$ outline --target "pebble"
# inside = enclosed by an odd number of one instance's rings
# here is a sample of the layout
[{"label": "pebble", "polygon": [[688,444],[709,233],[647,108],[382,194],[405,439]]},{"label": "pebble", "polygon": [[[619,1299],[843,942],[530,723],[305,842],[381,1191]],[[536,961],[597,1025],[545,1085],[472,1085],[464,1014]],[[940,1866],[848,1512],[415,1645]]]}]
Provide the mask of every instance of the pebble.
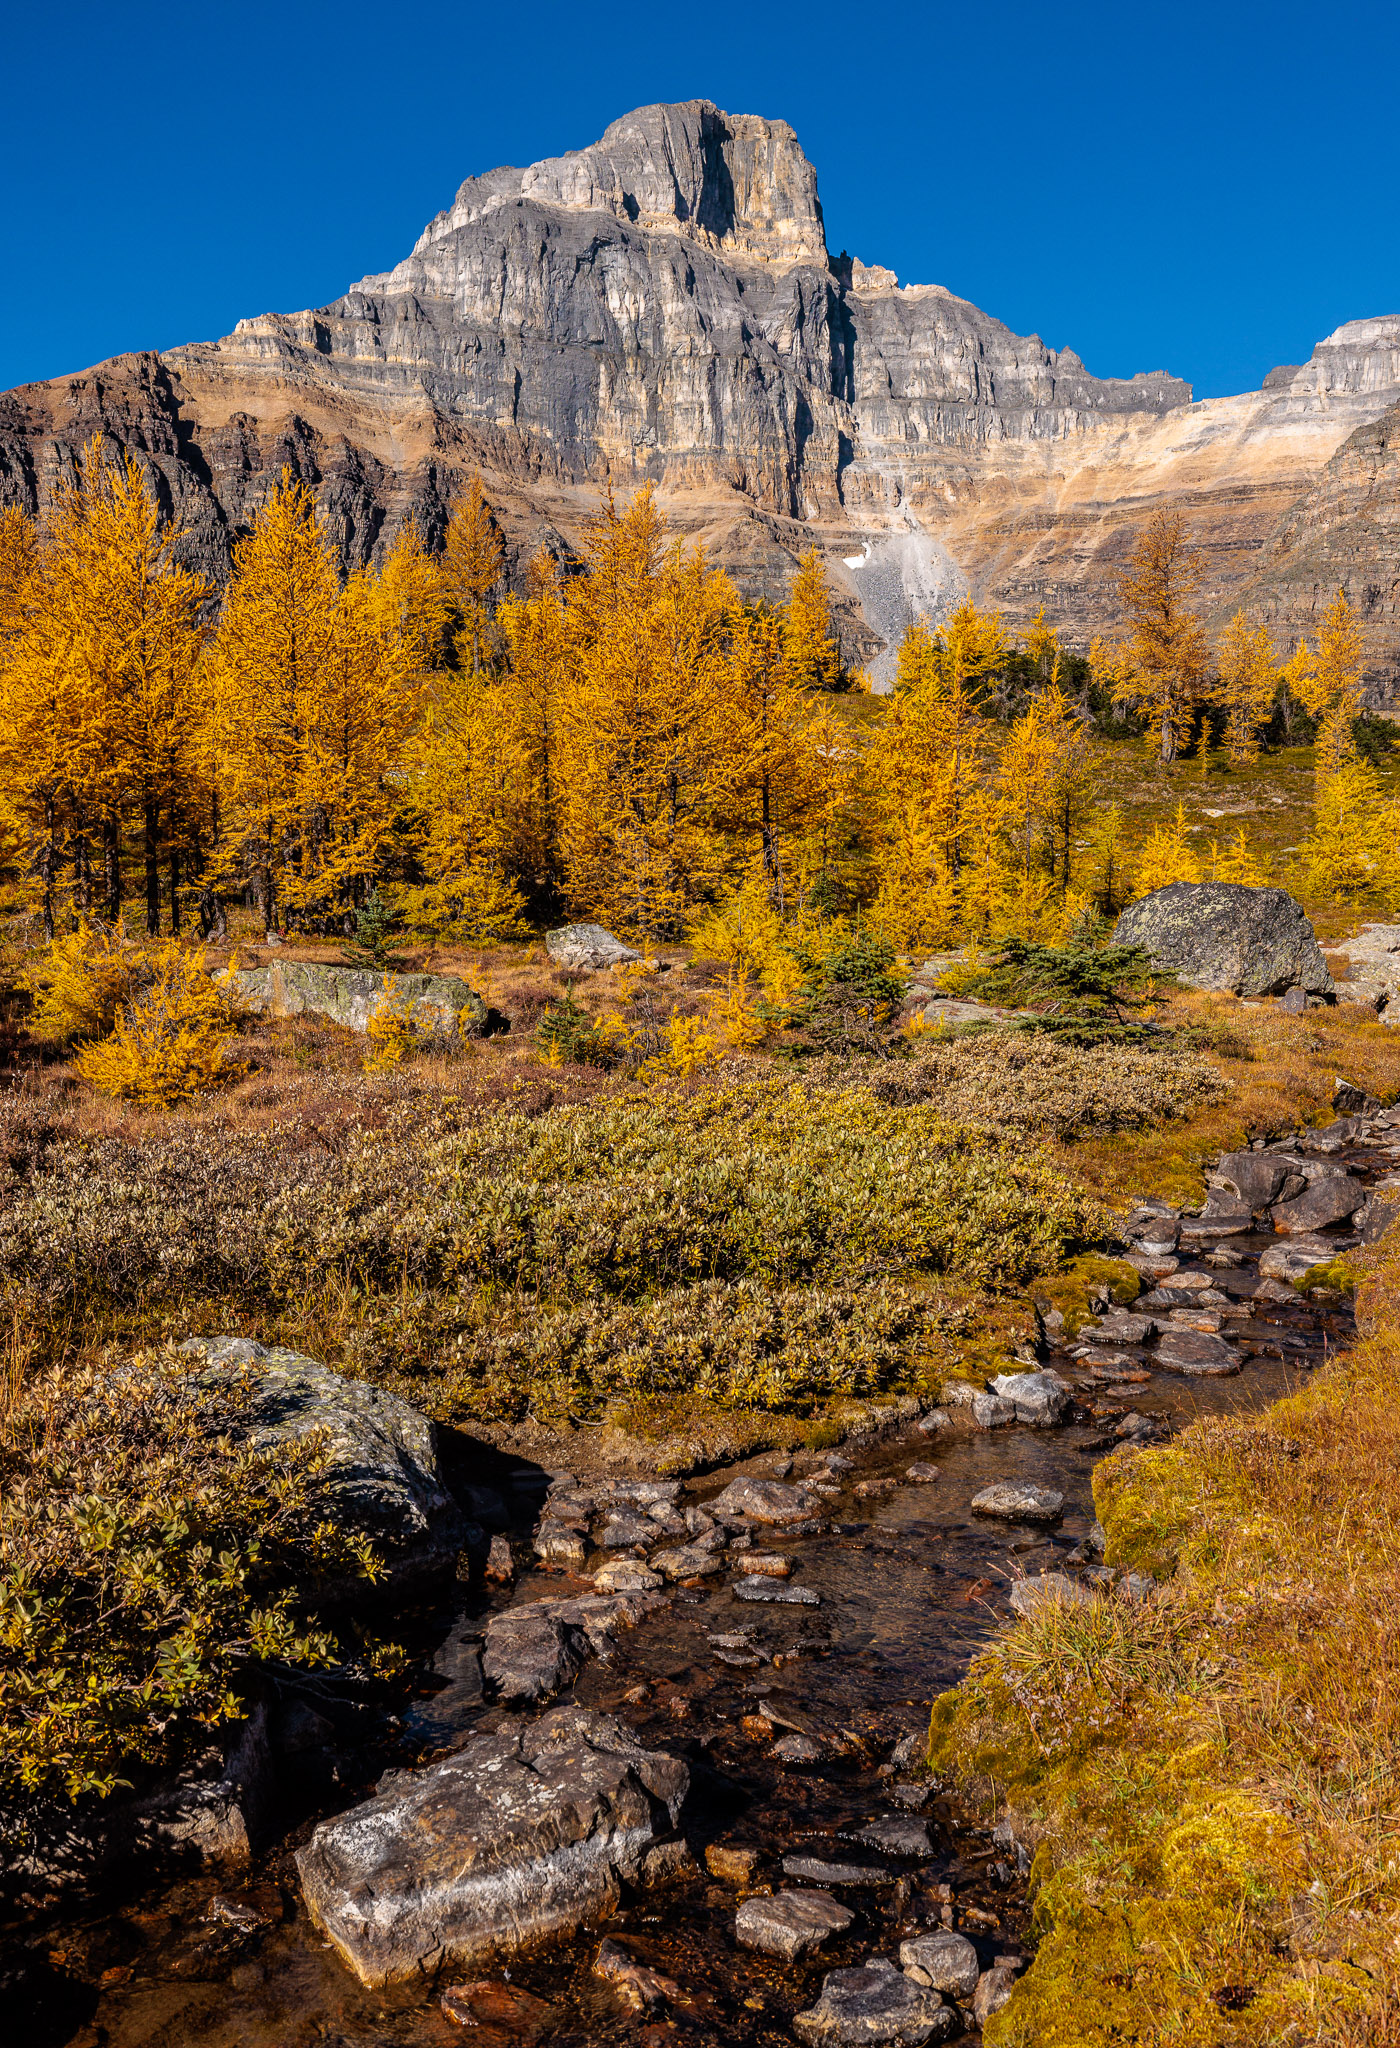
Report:
[{"label": "pebble", "polygon": [[654,1552],[649,1561],[652,1570],[669,1580],[676,1581],[718,1573],[724,1569],[724,1561],[721,1554],[691,1545],[680,1548]]},{"label": "pebble", "polygon": [[441,1993],[440,2006],[445,2017],[459,2025],[529,2042],[537,2041],[558,2022],[561,2016],[555,2006],[519,1987],[495,1980],[482,1980],[449,1986]]},{"label": "pebble", "polygon": [[760,1861],[760,1851],[753,1847],[719,1843],[707,1845],[705,1852],[705,1863],[711,1874],[728,1883],[743,1885],[751,1883]]},{"label": "pebble", "polygon": [[743,1569],[746,1574],[782,1579],[790,1578],[793,1568],[793,1560],[789,1557],[778,1553],[750,1552],[744,1558]]},{"label": "pebble", "polygon": [[736,1913],[735,1934],[740,1945],[793,1960],[817,1948],[834,1935],[844,1932],[853,1922],[854,1914],[824,1891],[784,1890],[770,1897],[758,1896],[745,1900]]},{"label": "pebble", "polygon": [[877,1498],[890,1494],[897,1489],[898,1481],[890,1476],[859,1481],[853,1488],[854,1496],[861,1498]]},{"label": "pebble", "polygon": [[906,1468],[905,1478],[914,1484],[927,1484],[936,1481],[940,1476],[940,1468],[928,1462],[915,1462]]},{"label": "pebble", "polygon": [[888,1854],[911,1858],[929,1858],[934,1852],[927,1822],[896,1816],[883,1816],[862,1827],[852,1831],[852,1839]]},{"label": "pebble", "polygon": [[737,1598],[747,1601],[814,1606],[821,1604],[821,1596],[810,1588],[758,1577],[745,1577],[733,1583],[732,1590]]},{"label": "pebble", "polygon": [[982,1489],[971,1501],[972,1512],[1009,1520],[1049,1523],[1059,1519],[1064,1505],[1064,1496],[1059,1491],[1027,1482],[1001,1481]]},{"label": "pebble", "polygon": [[604,1563],[593,1576],[593,1584],[600,1592],[615,1593],[634,1592],[654,1590],[664,1584],[661,1574],[638,1561],[624,1558],[610,1560]]},{"label": "pebble", "polygon": [[771,1757],[785,1765],[813,1764],[821,1761],[823,1753],[821,1747],[809,1737],[798,1733],[789,1733],[780,1738],[768,1752]]}]

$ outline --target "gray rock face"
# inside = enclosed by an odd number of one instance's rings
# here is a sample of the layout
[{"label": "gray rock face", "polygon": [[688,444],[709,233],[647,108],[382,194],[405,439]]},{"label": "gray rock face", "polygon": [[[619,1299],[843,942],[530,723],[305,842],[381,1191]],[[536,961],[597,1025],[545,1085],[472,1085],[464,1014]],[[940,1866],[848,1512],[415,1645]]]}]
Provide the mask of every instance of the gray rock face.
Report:
[{"label": "gray rock face", "polygon": [[857,2048],[857,2044],[893,2044],[893,2048],[921,2048],[925,2042],[946,2040],[962,2029],[956,2015],[932,1988],[915,1982],[885,1958],[874,1957],[860,1967],[831,1972],[825,1979],[816,2005],[795,2015],[792,2024],[801,2041],[817,2044],[832,2044],[832,2048]]},{"label": "gray rock face", "polygon": [[1159,966],[1175,971],[1187,984],[1252,997],[1281,994],[1294,985],[1314,994],[1332,994],[1334,984],[1311,924],[1301,906],[1283,890],[1226,883],[1177,883],[1126,907],[1113,930],[1113,944],[1143,947]]},{"label": "gray rock face", "polygon": [[820,1858],[791,1854],[783,1856],[783,1874],[819,1885],[883,1885],[894,1882],[891,1872],[877,1866],[836,1863]]},{"label": "gray rock face", "polygon": [[322,1016],[342,1027],[362,1034],[389,991],[395,1003],[403,1006],[416,1030],[429,1037],[471,1037],[480,1033],[487,1013],[481,997],[457,977],[414,974],[387,975],[378,971],[291,961],[274,961],[265,966],[235,971],[229,980],[234,1005],[251,1014],[287,1018],[307,1013]]},{"label": "gray rock face", "polygon": [[369,1535],[379,1547],[394,1579],[406,1579],[443,1567],[455,1558],[465,1538],[465,1521],[440,1481],[435,1425],[394,1394],[366,1382],[346,1379],[310,1357],[238,1337],[187,1339],[180,1350],[205,1362],[195,1382],[212,1386],[246,1381],[252,1392],[238,1429],[252,1444],[295,1443],[320,1434],[328,1455],[327,1477],[335,1509],[347,1526]]},{"label": "gray rock face", "polygon": [[736,1580],[732,1589],[736,1597],[747,1602],[774,1604],[798,1604],[806,1606],[818,1606],[821,1597],[814,1589],[766,1576],[747,1576]]},{"label": "gray rock face", "polygon": [[912,1858],[928,1858],[934,1852],[927,1822],[900,1816],[885,1816],[853,1831],[854,1840],[889,1854]]},{"label": "gray rock face", "polygon": [[738,1944],[793,1960],[819,1947],[835,1935],[845,1931],[853,1923],[854,1913],[825,1892],[786,1890],[771,1896],[756,1896],[744,1901],[736,1913],[735,1932]]},{"label": "gray rock face", "polygon": [[688,1785],[688,1770],[678,1759],[642,1748],[612,1718],[561,1707],[524,1730],[476,1737],[454,1756],[419,1773],[390,1773],[371,1800],[320,1825],[296,1860],[311,1918],[361,1982],[374,1987],[432,1975],[444,1967],[517,1951],[604,1917],[618,1901],[620,1877],[636,1878],[647,1852],[674,1828]]},{"label": "gray rock face", "polygon": [[1295,1198],[1275,1205],[1270,1212],[1275,1229],[1283,1234],[1309,1234],[1351,1217],[1367,1200],[1367,1188],[1351,1175],[1344,1173],[1314,1180]]},{"label": "gray rock face", "polygon": [[1004,1519],[1046,1523],[1057,1521],[1064,1507],[1064,1495],[1056,1490],[1028,1482],[1005,1481],[993,1483],[974,1496],[971,1504],[973,1512]]},{"label": "gray rock face", "polygon": [[1338,1247],[1334,1240],[1302,1236],[1268,1247],[1260,1258],[1260,1273],[1263,1280],[1290,1282],[1299,1278],[1314,1266],[1328,1262],[1337,1255]]},{"label": "gray rock face", "polygon": [[1266,1211],[1270,1204],[1291,1192],[1286,1184],[1297,1178],[1288,1162],[1274,1153],[1245,1151],[1223,1154],[1217,1163],[1212,1178],[1228,1191],[1234,1194],[1256,1214]]},{"label": "gray rock face", "polygon": [[980,1974],[977,1952],[971,1941],[951,1930],[943,1930],[905,1941],[900,1948],[900,1961],[908,1977],[952,1997],[965,2000],[975,1992]]},{"label": "gray rock face", "polygon": [[1220,1337],[1193,1329],[1173,1326],[1163,1329],[1154,1358],[1155,1362],[1180,1375],[1205,1377],[1231,1376],[1242,1369],[1242,1358]]},{"label": "gray rock face", "polygon": [[1000,2010],[1010,2001],[1015,1986],[1015,1972],[1007,1966],[997,1965],[980,1977],[972,2002],[973,2015],[979,2026],[984,2025],[987,2019]]},{"label": "gray rock face", "polygon": [[589,1657],[605,1653],[612,1636],[621,1629],[629,1628],[664,1604],[664,1596],[648,1590],[626,1590],[569,1598],[526,1601],[493,1615],[487,1624],[482,1666],[486,1678],[507,1705],[536,1705],[569,1686]]}]

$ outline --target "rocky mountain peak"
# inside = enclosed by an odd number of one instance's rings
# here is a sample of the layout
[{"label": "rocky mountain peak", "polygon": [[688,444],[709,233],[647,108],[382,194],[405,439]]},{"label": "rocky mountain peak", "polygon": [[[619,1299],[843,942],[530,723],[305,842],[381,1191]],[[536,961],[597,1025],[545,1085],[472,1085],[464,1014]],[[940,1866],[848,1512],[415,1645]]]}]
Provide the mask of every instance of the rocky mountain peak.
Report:
[{"label": "rocky mountain peak", "polygon": [[781,263],[827,264],[827,252],[815,171],[788,123],[751,115],[729,115],[705,99],[642,107],[612,123],[596,144],[521,169],[506,167],[464,181],[451,207],[431,221],[408,259],[386,274],[366,277],[354,290],[380,294],[417,288],[423,264],[463,231],[503,209],[531,204],[570,213],[600,212],[650,231],[678,233],[711,249]]},{"label": "rocky mountain peak", "polygon": [[1346,322],[1317,344],[1307,364],[1300,366],[1279,366],[1265,378],[1265,390],[1285,389],[1299,395],[1315,394],[1392,392],[1400,387],[1400,314],[1367,318]]}]

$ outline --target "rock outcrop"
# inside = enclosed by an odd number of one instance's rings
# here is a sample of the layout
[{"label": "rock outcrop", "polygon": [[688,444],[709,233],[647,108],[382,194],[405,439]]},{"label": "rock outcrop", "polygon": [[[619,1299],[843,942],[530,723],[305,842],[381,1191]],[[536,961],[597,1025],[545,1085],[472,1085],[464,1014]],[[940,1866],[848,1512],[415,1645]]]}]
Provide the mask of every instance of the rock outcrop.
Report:
[{"label": "rock outcrop", "polygon": [[1183,981],[1202,989],[1228,990],[1245,997],[1281,995],[1294,988],[1313,995],[1331,995],[1335,987],[1311,924],[1301,906],[1284,890],[1215,882],[1173,884],[1131,904],[1117,920],[1112,943],[1143,948],[1158,966],[1174,971]]},{"label": "rock outcrop", "polygon": [[1079,639],[1117,623],[1116,576],[1138,525],[1161,503],[1183,508],[1208,559],[1207,604],[1225,610],[1248,588],[1290,634],[1334,576],[1348,583],[1371,629],[1378,690],[1391,674],[1396,589],[1385,552],[1396,514],[1390,414],[1400,396],[1400,320],[1354,320],[1319,345],[1308,365],[1271,374],[1263,391],[1194,405],[1189,384],[1158,370],[1123,379],[1094,377],[1074,352],[1019,335],[940,285],[902,286],[889,270],[828,252],[815,172],[788,124],[693,101],[642,108],[614,123],[592,148],[468,179],[403,261],[316,310],[246,318],[223,340],[125,357],[0,396],[0,501],[42,510],[96,430],[146,460],[163,503],[184,529],[183,556],[215,578],[284,464],[312,484],[347,563],[378,555],[411,515],[434,541],[464,480],[479,471],[502,525],[512,575],[540,547],[562,558],[576,548],[603,489],[654,482],[668,514],[754,595],[782,596],[802,545],[819,540],[836,581],[846,651],[890,670],[890,645],[913,614],[938,611],[969,587],[1021,618],[1041,603]]},{"label": "rock outcrop", "polygon": [[237,1007],[249,1013],[284,1018],[309,1013],[361,1034],[366,1031],[370,1019],[389,995],[423,1036],[452,1038],[474,1036],[482,1032],[487,1016],[485,1003],[466,983],[457,977],[422,974],[390,975],[380,971],[291,961],[274,961],[265,966],[235,970],[229,978],[230,995]]},{"label": "rock outcrop", "polygon": [[619,1900],[621,1879],[643,1879],[648,1853],[674,1829],[690,1778],[684,1762],[644,1748],[609,1717],[565,1706],[518,1731],[476,1736],[452,1757],[416,1773],[390,1773],[370,1800],[321,1824],[296,1859],[307,1907],[314,1921],[363,1984],[378,1986],[435,1975],[443,1968],[524,1949],[607,1916]]},{"label": "rock outcrop", "polygon": [[[326,1488],[330,1507],[348,1528],[372,1538],[395,1580],[408,1581],[452,1563],[466,1538],[465,1521],[440,1477],[435,1424],[399,1397],[366,1381],[349,1380],[308,1356],[238,1337],[189,1338],[180,1348],[202,1363],[196,1382],[212,1387],[236,1381],[248,1390],[238,1421],[238,1439],[257,1446],[320,1439],[327,1453]],[[363,1591],[362,1580],[349,1590]]]}]

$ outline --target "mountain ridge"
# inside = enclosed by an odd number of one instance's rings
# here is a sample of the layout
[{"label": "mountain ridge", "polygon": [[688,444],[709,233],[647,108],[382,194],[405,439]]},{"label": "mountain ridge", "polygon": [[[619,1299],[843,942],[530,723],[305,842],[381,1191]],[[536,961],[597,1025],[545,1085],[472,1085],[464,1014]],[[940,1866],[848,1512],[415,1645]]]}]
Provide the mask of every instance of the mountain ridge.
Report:
[{"label": "mountain ridge", "polygon": [[[695,100],[634,110],[583,150],[466,179],[402,261],[318,309],[248,317],[223,339],[124,358],[0,396],[0,500],[40,511],[94,429],[147,459],[165,504],[187,529],[186,557],[219,578],[234,542],[284,463],[316,487],[346,562],[375,555],[411,515],[436,538],[467,475],[478,469],[502,518],[514,570],[538,546],[569,555],[601,493],[652,481],[669,516],[755,595],[781,595],[800,547],[816,539],[831,565],[847,648],[887,677],[902,624],[971,590],[1018,621],[1042,603],[1076,643],[1117,624],[1116,573],[1139,525],[1161,503],[1182,508],[1207,555],[1206,609],[1221,616],[1241,600],[1263,605],[1284,638],[1305,630],[1319,607],[1318,563],[1357,586],[1377,702],[1390,699],[1400,676],[1400,594],[1388,517],[1355,519],[1321,481],[1341,447],[1400,402],[1400,317],[1345,322],[1300,366],[1280,366],[1260,392],[1202,402],[1166,371],[1097,379],[1076,354],[1015,333],[942,285],[901,285],[891,271],[827,249],[816,173],[789,125]],[[1330,548],[1286,522],[1305,501],[1338,531]]]}]

